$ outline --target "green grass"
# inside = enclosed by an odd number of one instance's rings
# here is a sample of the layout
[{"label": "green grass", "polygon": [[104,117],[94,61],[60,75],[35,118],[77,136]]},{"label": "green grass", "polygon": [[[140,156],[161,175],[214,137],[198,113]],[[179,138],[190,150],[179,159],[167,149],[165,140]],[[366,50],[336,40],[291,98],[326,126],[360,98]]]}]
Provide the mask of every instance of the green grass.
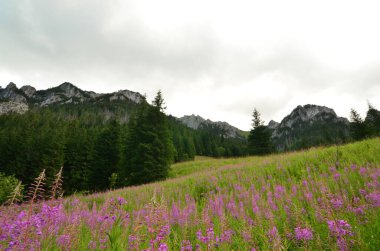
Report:
[{"label": "green grass", "polygon": [[[380,187],[380,137],[340,146],[313,148],[308,150],[267,156],[224,159],[198,158],[194,161],[190,161],[173,165],[170,172],[170,178],[161,182],[115,190],[86,196],[82,195],[68,197],[63,201],[65,214],[69,218],[81,215],[79,224],[74,227],[72,221],[64,221],[59,227],[60,233],[68,233],[72,239],[71,249],[80,250],[87,250],[91,243],[95,243],[98,251],[101,246],[108,250],[130,250],[133,243],[132,236],[137,238],[137,249],[141,250],[150,248],[150,242],[155,239],[164,226],[170,225],[170,233],[164,236],[160,243],[165,243],[170,250],[180,250],[184,240],[189,241],[194,249],[196,244],[203,250],[249,250],[254,247],[260,250],[338,250],[337,239],[329,230],[327,221],[343,220],[349,223],[352,228],[353,235],[344,236],[344,240],[348,246],[354,250],[376,250],[380,245],[380,219],[379,206],[367,196],[378,195]],[[208,243],[202,243],[196,235],[199,230],[204,236],[211,227],[216,236],[221,236],[227,231],[234,232],[230,239],[215,246],[215,239]],[[297,241],[294,236],[296,227],[312,229],[313,239],[309,241]],[[62,250],[52,235],[41,241],[41,249]],[[190,210],[185,222],[176,223],[173,208],[177,208],[181,214]],[[87,225],[94,217],[107,218],[115,215],[115,221],[110,226],[100,221]],[[120,197],[127,199],[127,204],[118,206],[113,199]],[[279,234],[270,239],[268,233],[275,226]],[[364,208],[364,214],[359,214],[352,209]],[[222,201],[220,211],[218,207],[218,201]],[[4,214],[17,213],[17,209]],[[336,199],[342,204],[334,204]],[[159,247],[156,243],[155,250]]]}]

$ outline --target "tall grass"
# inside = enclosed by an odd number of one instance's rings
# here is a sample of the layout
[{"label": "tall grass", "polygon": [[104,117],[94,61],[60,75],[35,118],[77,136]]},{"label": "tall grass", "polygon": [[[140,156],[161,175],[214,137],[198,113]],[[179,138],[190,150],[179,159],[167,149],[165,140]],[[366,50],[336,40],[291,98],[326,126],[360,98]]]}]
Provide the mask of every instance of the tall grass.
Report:
[{"label": "tall grass", "polygon": [[0,208],[0,249],[20,250],[33,248],[39,250],[305,250],[377,250],[380,245],[380,139],[376,138],[343,146],[311,149],[305,151],[259,157],[253,157],[230,159],[205,159],[173,165],[170,174],[171,178],[165,181],[136,187],[132,187],[86,196],[74,196],[59,200],[41,202],[31,217],[26,217],[26,205],[16,205]]}]

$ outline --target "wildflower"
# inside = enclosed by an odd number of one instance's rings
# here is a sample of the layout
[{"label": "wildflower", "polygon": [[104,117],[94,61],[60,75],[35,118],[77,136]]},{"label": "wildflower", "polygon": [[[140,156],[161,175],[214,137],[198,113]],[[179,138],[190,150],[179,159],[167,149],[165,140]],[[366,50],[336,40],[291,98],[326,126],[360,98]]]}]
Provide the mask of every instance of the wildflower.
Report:
[{"label": "wildflower", "polygon": [[271,241],[275,240],[276,238],[277,240],[278,235],[278,231],[276,227],[277,226],[273,226],[273,228],[268,231],[268,236]]},{"label": "wildflower", "polygon": [[169,250],[167,244],[165,243],[161,243],[158,248],[158,251],[165,251]]},{"label": "wildflower", "polygon": [[352,236],[353,234],[351,231],[351,227],[346,221],[342,220],[338,220],[336,221],[332,220],[327,222],[328,223],[328,227],[330,231],[331,234],[336,237],[341,236],[345,236],[347,235]]},{"label": "wildflower", "polygon": [[339,174],[341,173],[335,173],[334,176],[333,176],[335,181],[338,181],[339,180],[341,175]]},{"label": "wildflower", "polygon": [[200,230],[197,231],[196,236],[197,234],[197,239],[206,244],[210,242],[214,239],[214,231],[212,227],[208,229],[207,228],[206,235],[207,236],[203,236],[202,231]]},{"label": "wildflower", "polygon": [[363,176],[364,176],[365,172],[366,174],[367,169],[365,167],[361,167],[359,171],[360,175]]},{"label": "wildflower", "polygon": [[337,197],[336,198],[332,198],[330,201],[334,209],[338,209],[342,208],[344,204],[342,199]]},{"label": "wildflower", "polygon": [[298,227],[296,228],[295,229],[295,238],[299,241],[305,241],[312,240],[313,238],[313,234],[311,229],[307,228],[302,228]]},{"label": "wildflower", "polygon": [[60,235],[57,240],[57,244],[61,247],[63,248],[66,247],[70,246],[70,242],[71,240],[69,235],[63,234],[64,235]]},{"label": "wildflower", "polygon": [[190,241],[188,240],[184,240],[183,242],[182,240],[181,251],[192,251],[192,247]]},{"label": "wildflower", "polygon": [[285,188],[283,186],[279,185],[278,184],[275,188],[275,191],[280,194],[285,192]]},{"label": "wildflower", "polygon": [[379,207],[380,205],[380,193],[376,192],[371,192],[373,193],[368,194],[366,197],[367,200],[375,207]]},{"label": "wildflower", "polygon": [[332,220],[327,222],[328,223],[328,227],[332,236],[336,237],[337,241],[337,245],[339,249],[339,250],[343,251],[344,250],[348,250],[348,246],[347,244],[346,237],[354,235],[351,231],[351,227],[346,221],[342,220],[338,220],[336,221]]},{"label": "wildflower", "polygon": [[123,205],[127,203],[127,201],[122,197],[118,197],[117,202],[118,200],[119,205]]},{"label": "wildflower", "polygon": [[95,241],[91,240],[88,245],[88,249],[96,249],[97,245]]}]

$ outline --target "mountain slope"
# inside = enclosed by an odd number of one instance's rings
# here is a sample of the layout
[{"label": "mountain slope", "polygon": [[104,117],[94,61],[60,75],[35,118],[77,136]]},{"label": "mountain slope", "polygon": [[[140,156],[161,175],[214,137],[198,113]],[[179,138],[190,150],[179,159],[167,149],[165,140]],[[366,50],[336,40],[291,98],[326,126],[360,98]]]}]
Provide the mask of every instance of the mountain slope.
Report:
[{"label": "mountain slope", "polygon": [[281,151],[298,149],[317,145],[333,143],[344,141],[349,137],[349,122],[346,118],[338,117],[333,109],[323,106],[311,105],[309,104],[304,106],[298,106],[287,116],[280,123],[272,122],[272,120],[268,126],[272,131],[272,138],[277,150]]},{"label": "mountain slope", "polygon": [[84,91],[70,83],[66,82],[56,87],[45,90],[37,90],[31,86],[23,86],[19,90],[15,84],[11,82],[5,89],[0,89],[0,115],[5,113],[14,112],[19,113],[19,106],[24,103],[22,111],[25,112],[25,104],[28,108],[39,107],[43,107],[53,105],[71,104],[90,103],[110,102],[117,101],[124,101],[135,104],[139,104],[143,100],[143,96],[141,94],[127,90],[121,90],[117,92],[104,94],[100,94],[90,91]]},{"label": "mountain slope", "polygon": [[205,119],[200,116],[192,114],[193,115],[187,115],[177,119],[182,123],[190,128],[197,130],[198,129],[200,129],[211,128],[219,132],[219,134],[226,138],[239,138],[243,139],[244,138],[243,133],[244,132],[237,128],[232,126],[226,122],[219,121],[215,122],[212,121],[208,119]]}]

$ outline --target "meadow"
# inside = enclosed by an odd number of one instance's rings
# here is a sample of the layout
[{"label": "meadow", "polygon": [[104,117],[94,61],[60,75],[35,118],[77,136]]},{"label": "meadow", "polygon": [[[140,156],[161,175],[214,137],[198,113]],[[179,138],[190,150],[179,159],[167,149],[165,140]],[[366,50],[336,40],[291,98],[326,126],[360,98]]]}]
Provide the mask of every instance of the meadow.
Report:
[{"label": "meadow", "polygon": [[170,172],[170,178],[165,181],[89,195],[75,195],[63,199],[46,201],[31,204],[25,203],[20,205],[4,206],[0,207],[0,250],[380,250],[380,137],[346,145],[316,148],[303,151],[259,157],[252,157],[229,159],[202,158],[173,165]]}]

